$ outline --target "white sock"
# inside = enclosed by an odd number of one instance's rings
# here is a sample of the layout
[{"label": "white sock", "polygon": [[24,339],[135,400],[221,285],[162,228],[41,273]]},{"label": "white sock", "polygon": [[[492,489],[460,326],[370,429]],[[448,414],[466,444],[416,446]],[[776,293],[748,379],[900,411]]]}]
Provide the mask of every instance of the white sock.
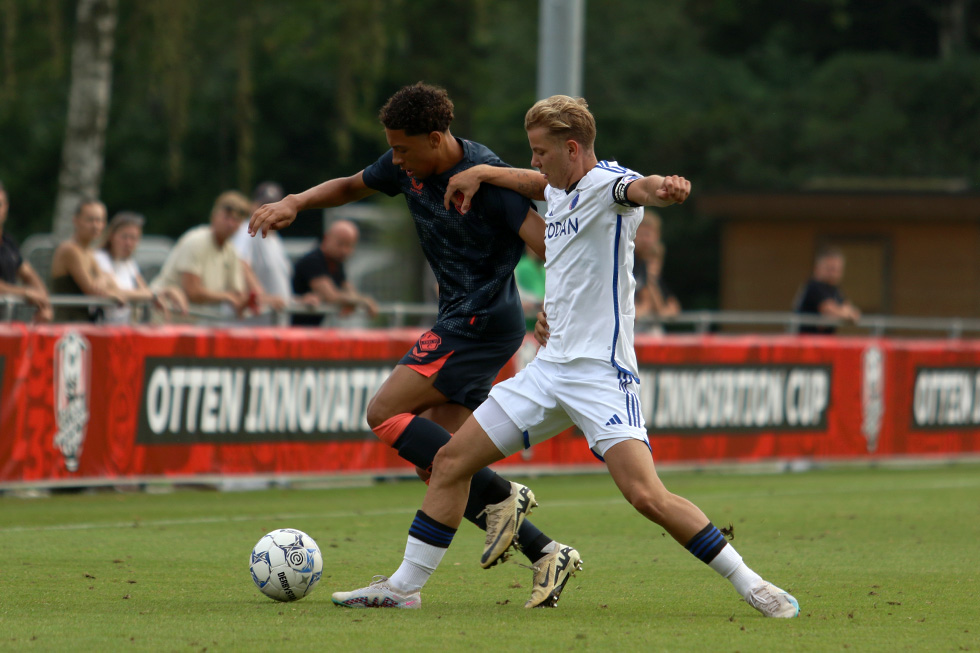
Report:
[{"label": "white sock", "polygon": [[410,535],[407,541],[404,559],[398,569],[389,579],[389,585],[394,589],[403,594],[411,594],[420,590],[438,566],[448,549],[428,544]]},{"label": "white sock", "polygon": [[709,564],[711,568],[730,581],[739,594],[745,597],[750,590],[763,582],[761,577],[745,564],[740,556],[731,544],[727,544]]}]

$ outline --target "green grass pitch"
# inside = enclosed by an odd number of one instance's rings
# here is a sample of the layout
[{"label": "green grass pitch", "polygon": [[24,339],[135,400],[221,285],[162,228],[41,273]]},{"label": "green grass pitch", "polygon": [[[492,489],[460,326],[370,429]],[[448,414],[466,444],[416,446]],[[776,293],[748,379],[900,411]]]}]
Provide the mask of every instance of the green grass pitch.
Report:
[{"label": "green grass pitch", "polygon": [[[424,590],[422,610],[350,610],[332,606],[330,592],[364,586],[374,574],[390,574],[401,561],[408,527],[425,489],[416,481],[381,483],[362,488],[216,492],[183,489],[168,494],[101,492],[28,499],[0,497],[0,650],[88,651],[469,650],[633,651],[947,651],[980,650],[980,465],[959,464],[913,468],[837,468],[790,474],[665,473],[667,488],[694,501],[720,526],[734,525],[734,544],[750,566],[800,599],[801,616],[794,620],[766,620],[741,601],[728,584],[629,507],[606,474],[525,479],[541,502],[531,519],[548,534],[581,550],[585,569],[570,581],[557,609],[524,610],[532,572],[512,562],[485,571],[478,566],[483,534],[465,523],[441,566]],[[324,579],[308,598],[287,604],[273,602],[256,591],[248,572],[249,551],[262,534],[277,527],[296,527],[315,537],[324,554]]]}]

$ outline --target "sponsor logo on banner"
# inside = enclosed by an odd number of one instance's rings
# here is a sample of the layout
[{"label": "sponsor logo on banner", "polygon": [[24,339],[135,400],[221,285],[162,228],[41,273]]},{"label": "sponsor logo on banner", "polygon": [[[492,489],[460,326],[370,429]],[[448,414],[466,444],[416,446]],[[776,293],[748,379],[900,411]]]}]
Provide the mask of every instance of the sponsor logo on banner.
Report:
[{"label": "sponsor logo on banner", "polygon": [[89,419],[89,393],[91,369],[90,346],[87,340],[77,332],[68,331],[56,342],[54,360],[54,404],[57,429],[54,439],[54,445],[63,455],[66,469],[71,472],[77,471]]},{"label": "sponsor logo on banner", "polygon": [[975,428],[980,425],[980,368],[972,367],[951,368],[917,367],[915,373],[911,421],[911,429],[928,429]]},{"label": "sponsor logo on banner", "polygon": [[146,358],[143,389],[137,431],[137,442],[143,444],[209,443],[231,443],[273,441],[319,441],[359,439],[372,434],[366,422],[367,403],[391,372],[391,364],[355,364],[330,361],[236,359],[163,358]]},{"label": "sponsor logo on banner", "polygon": [[862,433],[866,439],[868,453],[876,451],[880,434],[882,420],[884,413],[884,357],[879,347],[873,346],[865,350],[862,356]]},{"label": "sponsor logo on banner", "polygon": [[827,366],[805,365],[771,365],[761,366],[729,365],[711,366],[641,367],[639,392],[648,431],[691,432],[732,432],[745,433],[781,431],[812,431],[825,429],[831,389],[831,368]]}]

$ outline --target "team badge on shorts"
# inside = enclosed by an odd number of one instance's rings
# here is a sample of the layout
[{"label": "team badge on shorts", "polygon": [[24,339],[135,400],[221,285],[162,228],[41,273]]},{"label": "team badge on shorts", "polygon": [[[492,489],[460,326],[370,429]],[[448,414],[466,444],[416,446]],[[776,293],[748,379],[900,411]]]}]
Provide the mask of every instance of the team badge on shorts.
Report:
[{"label": "team badge on shorts", "polygon": [[442,338],[432,331],[428,331],[419,338],[419,345],[422,351],[428,352],[435,351],[442,344]]}]

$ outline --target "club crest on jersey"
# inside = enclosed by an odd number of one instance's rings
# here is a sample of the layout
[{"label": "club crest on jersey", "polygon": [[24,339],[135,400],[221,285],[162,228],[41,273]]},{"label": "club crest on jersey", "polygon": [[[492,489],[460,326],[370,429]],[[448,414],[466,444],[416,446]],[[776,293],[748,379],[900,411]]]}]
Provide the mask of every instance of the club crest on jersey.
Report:
[{"label": "club crest on jersey", "polygon": [[554,238],[579,232],[578,218],[567,218],[564,220],[548,223],[546,229],[546,239]]},{"label": "club crest on jersey", "polygon": [[440,336],[431,331],[428,331],[419,338],[419,346],[422,351],[428,352],[436,350],[440,346],[442,341]]}]

